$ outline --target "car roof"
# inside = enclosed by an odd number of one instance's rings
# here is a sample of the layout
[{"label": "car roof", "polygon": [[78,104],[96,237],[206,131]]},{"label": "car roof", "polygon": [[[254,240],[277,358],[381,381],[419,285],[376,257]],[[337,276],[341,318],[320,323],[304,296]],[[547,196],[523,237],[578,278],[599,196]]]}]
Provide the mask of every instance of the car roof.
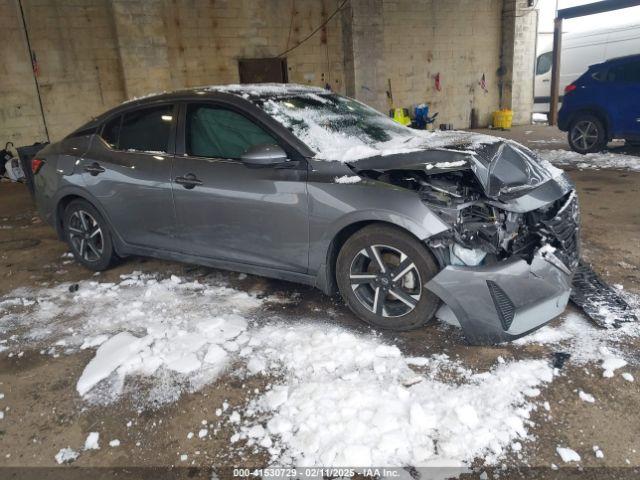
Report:
[{"label": "car roof", "polygon": [[626,63],[630,61],[640,61],[640,54],[634,54],[612,58],[596,64],[591,65],[590,68],[594,68],[598,67],[609,66],[618,64],[622,64]]},{"label": "car roof", "polygon": [[260,84],[238,84],[201,86],[184,89],[154,93],[129,99],[95,117],[71,134],[72,135],[76,132],[92,128],[109,117],[133,108],[163,102],[187,101],[197,99],[224,99],[239,102],[263,100],[271,98],[277,98],[311,94],[324,95],[334,93],[328,90],[319,87],[296,84],[272,83],[264,83]]}]

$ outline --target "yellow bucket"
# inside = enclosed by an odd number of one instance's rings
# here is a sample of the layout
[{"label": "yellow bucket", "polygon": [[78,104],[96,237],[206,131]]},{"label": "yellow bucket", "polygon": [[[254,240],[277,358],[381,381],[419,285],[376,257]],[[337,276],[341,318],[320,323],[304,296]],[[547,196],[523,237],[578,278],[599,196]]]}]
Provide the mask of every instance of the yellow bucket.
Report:
[{"label": "yellow bucket", "polygon": [[405,108],[394,108],[393,111],[393,120],[403,125],[407,126],[411,124],[411,118],[409,117],[408,110]]},{"label": "yellow bucket", "polygon": [[510,129],[512,125],[513,115],[513,111],[508,109],[501,109],[503,110],[494,111],[492,116],[492,120],[493,128],[500,129]]}]

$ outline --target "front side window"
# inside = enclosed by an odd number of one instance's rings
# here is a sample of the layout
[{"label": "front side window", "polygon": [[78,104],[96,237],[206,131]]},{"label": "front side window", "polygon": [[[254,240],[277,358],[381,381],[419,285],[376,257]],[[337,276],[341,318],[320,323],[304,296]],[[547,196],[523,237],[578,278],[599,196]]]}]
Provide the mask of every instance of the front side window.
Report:
[{"label": "front side window", "polygon": [[164,153],[168,152],[169,139],[173,120],[173,105],[163,106],[147,108],[125,113],[120,130],[118,144],[117,148],[121,150],[128,150],[159,153]]},{"label": "front side window", "polygon": [[117,149],[118,142],[121,124],[122,116],[119,115],[105,124],[101,136],[106,143],[113,149]]},{"label": "front side window", "polygon": [[210,105],[200,105],[194,104],[188,106],[186,122],[186,146],[188,155],[215,158],[238,159],[249,149],[254,146],[266,144],[274,144],[278,142],[260,127],[242,115],[232,111]]},{"label": "front side window", "polygon": [[550,71],[552,66],[552,52],[547,52],[538,56],[536,66],[536,75],[541,75],[546,73]]}]

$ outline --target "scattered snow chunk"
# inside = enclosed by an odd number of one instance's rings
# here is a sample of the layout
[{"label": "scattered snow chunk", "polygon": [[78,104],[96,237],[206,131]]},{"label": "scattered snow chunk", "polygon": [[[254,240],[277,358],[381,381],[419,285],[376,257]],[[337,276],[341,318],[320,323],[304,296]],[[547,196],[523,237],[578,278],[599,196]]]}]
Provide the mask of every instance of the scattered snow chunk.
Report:
[{"label": "scattered snow chunk", "polygon": [[180,456],[180,460],[183,461],[183,462],[188,460],[188,455],[186,454],[181,454]]},{"label": "scattered snow chunk", "polygon": [[124,363],[133,358],[137,354],[147,339],[142,339],[134,336],[128,332],[121,332],[108,340],[99,347],[94,358],[89,363],[85,368],[77,383],[77,391],[82,396],[94,387],[97,383],[106,378],[117,368]]},{"label": "scattered snow chunk", "polygon": [[596,445],[594,445],[593,448],[594,453],[597,459],[598,458],[604,458],[604,454],[602,450]]},{"label": "scattered snow chunk", "polygon": [[100,449],[99,442],[99,432],[90,432],[85,441],[84,448],[84,450],[96,450]]},{"label": "scattered snow chunk", "polygon": [[208,430],[203,428],[199,430],[198,435],[199,438],[203,438],[208,434]]},{"label": "scattered snow chunk", "polygon": [[194,433],[192,432],[188,432],[187,437],[187,439],[192,439],[194,437]]},{"label": "scattered snow chunk", "polygon": [[587,393],[582,390],[579,390],[578,395],[579,393],[579,397],[582,401],[590,403],[594,403],[595,402],[595,398],[591,394]]},{"label": "scattered snow chunk", "polygon": [[110,447],[116,447],[120,446],[120,441],[118,439],[114,439],[110,441],[109,444]]},{"label": "scattered snow chunk", "polygon": [[633,382],[634,380],[634,379],[633,375],[627,372],[625,372],[621,374],[622,378],[629,382]]},{"label": "scattered snow chunk", "polygon": [[359,183],[362,179],[360,176],[356,175],[343,175],[345,176],[337,177],[334,179],[335,183],[344,184],[352,184]]},{"label": "scattered snow chunk", "polygon": [[75,461],[79,457],[79,453],[75,451],[69,447],[63,448],[55,455],[55,459],[58,464],[69,463]]},{"label": "scattered snow chunk", "polygon": [[624,367],[628,363],[623,359],[618,357],[613,354],[605,347],[601,347],[599,352],[603,355],[601,366],[603,370],[603,377],[608,378],[613,378],[615,370]]},{"label": "scattered snow chunk", "polygon": [[565,447],[557,447],[556,450],[558,454],[565,463],[570,462],[579,462],[581,459],[580,455],[572,449]]}]

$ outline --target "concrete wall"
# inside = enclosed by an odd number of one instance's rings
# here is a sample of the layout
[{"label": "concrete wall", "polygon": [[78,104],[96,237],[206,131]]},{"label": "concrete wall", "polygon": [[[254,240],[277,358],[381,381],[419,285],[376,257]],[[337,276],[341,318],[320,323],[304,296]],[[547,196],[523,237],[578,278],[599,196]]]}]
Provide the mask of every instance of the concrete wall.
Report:
[{"label": "concrete wall", "polygon": [[[237,59],[272,57],[297,44],[339,6],[342,0],[143,0],[22,0],[32,50],[36,53],[40,68],[39,83],[45,116],[52,141],[58,139],[92,117],[126,99],[154,92],[208,84],[239,82]],[[489,123],[490,113],[499,106],[501,84],[503,104],[523,111],[516,118],[527,119],[527,87],[520,88],[520,75],[530,75],[525,66],[532,67],[535,32],[530,23],[506,14],[524,0],[350,0],[336,17],[308,41],[286,55],[290,82],[320,85],[330,84],[335,91],[352,95],[384,111],[392,105],[386,94],[390,79],[394,106],[407,106],[428,101],[433,111],[440,111],[439,123],[451,123],[457,128],[469,127],[471,108],[477,108],[483,126]],[[18,145],[44,139],[44,131],[17,0],[0,0],[0,20],[6,41],[0,42],[3,62],[0,68],[0,140],[12,140]],[[525,42],[505,54],[503,46],[512,47],[514,41]],[[440,72],[441,91],[436,91],[434,76]],[[484,72],[487,89],[483,90],[479,83]],[[499,73],[510,72],[504,79]]]},{"label": "concrete wall", "polygon": [[[422,1],[408,0],[352,0],[354,32],[354,55],[356,67],[355,92],[357,97],[386,112],[392,104],[386,93],[390,85],[394,106],[401,107],[427,102],[432,112],[439,112],[438,123],[451,123],[457,128],[469,128],[472,107],[478,109],[481,124],[488,125],[491,113],[498,106],[498,85],[497,72],[500,60],[502,0],[451,0],[444,2],[437,0]],[[435,78],[439,72],[440,90],[436,89]],[[484,73],[486,90],[479,85]]]},{"label": "concrete wall", "polygon": [[514,124],[525,124],[531,121],[533,93],[538,13],[527,6],[527,0],[512,0],[504,3],[502,15],[503,43],[504,92],[502,98],[502,106],[514,110]]}]

